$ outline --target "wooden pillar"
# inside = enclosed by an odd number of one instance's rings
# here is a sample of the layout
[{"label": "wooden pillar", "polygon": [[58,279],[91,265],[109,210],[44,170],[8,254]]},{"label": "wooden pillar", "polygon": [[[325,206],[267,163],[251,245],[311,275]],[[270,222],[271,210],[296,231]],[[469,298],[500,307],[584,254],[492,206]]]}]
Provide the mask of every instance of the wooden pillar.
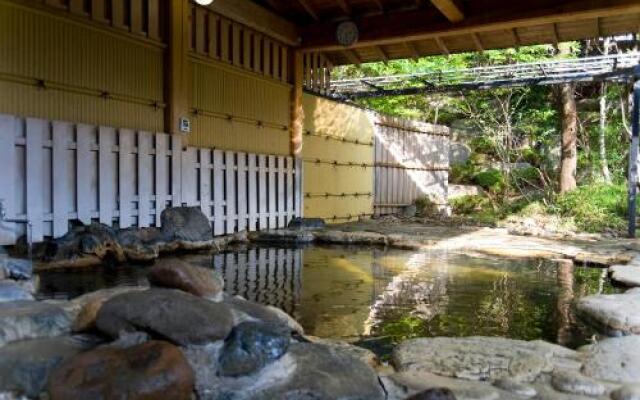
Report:
[{"label": "wooden pillar", "polygon": [[301,157],[302,153],[304,121],[303,98],[303,81],[304,77],[303,56],[302,51],[294,50],[290,52],[292,55],[292,82],[293,86],[291,94],[291,108],[290,141],[290,147],[291,155],[295,157]]},{"label": "wooden pillar", "polygon": [[189,24],[190,4],[188,0],[169,0],[168,5],[168,44],[167,59],[165,63],[165,87],[167,104],[165,122],[165,132],[172,134],[180,133],[180,118],[189,118],[189,102],[188,98],[189,88],[189,71],[188,56],[190,36]]},{"label": "wooden pillar", "polygon": [[632,125],[632,134],[629,155],[629,164],[628,183],[629,187],[628,202],[629,223],[628,230],[629,235],[632,239],[636,237],[636,209],[638,185],[638,157],[640,141],[640,79],[634,83],[633,100]]}]

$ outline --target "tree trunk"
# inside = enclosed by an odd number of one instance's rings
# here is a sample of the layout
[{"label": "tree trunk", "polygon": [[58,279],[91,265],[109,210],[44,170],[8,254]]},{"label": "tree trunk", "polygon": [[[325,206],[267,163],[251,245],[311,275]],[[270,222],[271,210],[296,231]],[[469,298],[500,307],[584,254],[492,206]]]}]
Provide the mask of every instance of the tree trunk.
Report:
[{"label": "tree trunk", "polygon": [[562,193],[574,190],[576,186],[577,152],[577,114],[575,97],[573,84],[562,84],[555,87],[558,109],[561,120],[561,132],[562,136],[561,145],[561,158],[559,184],[560,192]]},{"label": "tree trunk", "polygon": [[606,98],[607,88],[607,84],[603,82],[601,85],[600,104],[599,139],[599,154],[601,170],[603,180],[607,183],[611,183],[611,177],[606,154],[606,134],[607,112],[607,103]]}]

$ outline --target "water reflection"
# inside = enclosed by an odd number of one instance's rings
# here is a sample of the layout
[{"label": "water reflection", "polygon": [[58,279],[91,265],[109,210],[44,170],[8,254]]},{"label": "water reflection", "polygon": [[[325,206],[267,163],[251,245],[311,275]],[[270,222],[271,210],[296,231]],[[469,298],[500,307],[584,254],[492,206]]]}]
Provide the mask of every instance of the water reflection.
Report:
[{"label": "water reflection", "polygon": [[[593,332],[581,324],[574,315],[573,308],[576,299],[587,294],[614,291],[600,270],[576,267],[571,262],[519,261],[442,253],[417,253],[409,251],[345,247],[313,247],[304,249],[266,248],[245,248],[221,254],[184,256],[186,261],[217,270],[224,276],[227,292],[253,301],[278,307],[293,315],[310,335],[348,339],[367,337],[386,338],[392,342],[418,336],[462,336],[477,335],[500,336],[529,340],[543,339],[572,347],[584,344]],[[64,273],[41,273],[42,290],[39,297],[73,297],[89,291],[118,284],[138,284],[144,281],[145,268],[132,267],[116,270],[68,274]]]}]

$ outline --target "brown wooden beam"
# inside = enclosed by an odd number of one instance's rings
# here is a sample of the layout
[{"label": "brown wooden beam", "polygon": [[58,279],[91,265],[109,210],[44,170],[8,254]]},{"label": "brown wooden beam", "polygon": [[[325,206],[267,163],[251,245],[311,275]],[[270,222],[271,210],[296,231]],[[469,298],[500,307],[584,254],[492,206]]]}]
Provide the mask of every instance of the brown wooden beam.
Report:
[{"label": "brown wooden beam", "polygon": [[319,20],[319,18],[313,7],[310,6],[307,0],[297,0],[298,2],[305,10],[314,20]]},{"label": "brown wooden beam", "polygon": [[509,31],[512,37],[513,43],[513,47],[518,50],[521,44],[520,38],[516,28],[510,28]]},{"label": "brown wooden beam", "polygon": [[350,15],[352,14],[352,10],[350,5],[348,4],[346,0],[336,0],[336,1],[338,5],[346,15]]},{"label": "brown wooden beam", "polygon": [[461,6],[454,0],[431,0],[431,2],[450,22],[455,23],[462,21],[465,17],[464,13]]},{"label": "brown wooden beam", "polygon": [[170,0],[167,5],[168,11],[167,35],[168,41],[168,50],[166,54],[165,83],[167,91],[165,118],[165,132],[172,134],[180,134],[180,119],[189,117],[189,98],[188,94],[189,82],[189,70],[188,59],[190,35],[189,36],[190,26],[189,19],[191,6],[188,0]]},{"label": "brown wooden beam", "polygon": [[482,42],[481,39],[477,33],[472,33],[472,35],[471,35],[477,50],[480,52],[484,52],[484,47]]},{"label": "brown wooden beam", "polygon": [[296,25],[268,10],[249,0],[215,0],[208,8],[225,17],[245,25],[261,33],[265,34],[286,44],[291,46],[295,46],[299,45],[299,34]]},{"label": "brown wooden beam", "polygon": [[416,60],[420,58],[420,55],[414,43],[410,42],[405,42],[405,46],[411,55],[411,59],[412,57],[415,61]]},{"label": "brown wooden beam", "polygon": [[[479,9],[472,9],[473,2],[470,3],[466,18],[458,23],[443,20],[438,10],[429,8],[356,19],[360,32],[360,40],[352,47],[361,47],[431,39],[455,35],[468,35],[475,32],[487,32],[554,23],[582,20],[640,12],[640,3],[636,0],[580,0],[558,1],[550,6],[548,2],[528,1],[526,7],[511,0],[494,0],[495,7],[483,7]],[[314,24],[301,28],[302,46],[305,50],[320,50],[327,51],[344,49],[335,41],[335,30],[338,23],[329,21]]]},{"label": "brown wooden beam", "polygon": [[357,53],[353,50],[345,50],[342,52],[345,56],[352,64],[359,65],[362,63],[362,60]]},{"label": "brown wooden beam", "polygon": [[435,41],[442,54],[449,56],[451,53],[450,51],[442,39],[442,38],[439,37],[435,37]]}]

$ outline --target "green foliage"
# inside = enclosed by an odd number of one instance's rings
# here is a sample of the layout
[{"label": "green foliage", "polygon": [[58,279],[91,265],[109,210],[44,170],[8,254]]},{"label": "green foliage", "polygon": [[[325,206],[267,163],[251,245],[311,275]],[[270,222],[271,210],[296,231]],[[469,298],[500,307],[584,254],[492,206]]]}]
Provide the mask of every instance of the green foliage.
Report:
[{"label": "green foliage", "polygon": [[521,188],[526,187],[537,187],[541,184],[540,173],[538,169],[534,167],[527,167],[529,168],[516,169],[512,171],[510,175],[511,185]]},{"label": "green foliage", "polygon": [[627,190],[625,185],[610,184],[594,184],[580,187],[573,191],[564,194],[558,195],[551,210],[564,217],[573,217],[577,227],[588,232],[600,232],[606,229],[620,230],[624,228],[626,224],[627,208]]},{"label": "green foliage", "polygon": [[467,184],[472,182],[473,178],[477,173],[477,168],[471,159],[464,164],[455,165],[450,168],[449,181],[455,184]]},{"label": "green foliage", "polygon": [[505,187],[505,179],[501,171],[494,169],[490,169],[485,171],[477,173],[473,178],[473,182],[484,189],[490,191],[494,193],[498,193],[502,191]]},{"label": "green foliage", "polygon": [[451,208],[454,215],[468,215],[479,212],[486,209],[491,207],[489,200],[483,196],[463,196],[456,198],[449,200],[449,204]]},{"label": "green foliage", "polygon": [[429,197],[424,196],[417,198],[414,202],[416,209],[417,215],[422,216],[431,216],[436,214],[438,210],[437,209],[437,204],[432,201]]}]

